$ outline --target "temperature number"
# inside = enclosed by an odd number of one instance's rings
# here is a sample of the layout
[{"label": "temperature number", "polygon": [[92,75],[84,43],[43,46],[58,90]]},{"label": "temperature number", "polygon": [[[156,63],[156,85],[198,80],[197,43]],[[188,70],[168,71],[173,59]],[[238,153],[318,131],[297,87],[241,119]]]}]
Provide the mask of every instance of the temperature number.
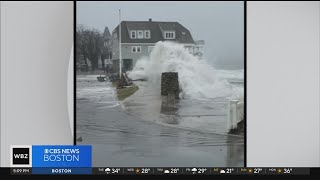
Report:
[{"label": "temperature number", "polygon": [[289,174],[292,172],[292,168],[284,168],[284,172],[282,173]]},{"label": "temperature number", "polygon": [[207,169],[205,168],[198,168],[198,173],[201,174],[205,172],[206,172]]},{"label": "temperature number", "polygon": [[170,171],[170,173],[178,173],[179,169],[177,168],[171,168]]},{"label": "temperature number", "polygon": [[259,174],[262,170],[261,168],[255,168],[254,171],[255,174]]},{"label": "temperature number", "polygon": [[146,174],[150,172],[150,168],[142,168],[141,172],[142,174]]},{"label": "temperature number", "polygon": [[234,168],[227,168],[226,171],[226,173],[230,173],[229,174],[233,172],[234,170]]}]

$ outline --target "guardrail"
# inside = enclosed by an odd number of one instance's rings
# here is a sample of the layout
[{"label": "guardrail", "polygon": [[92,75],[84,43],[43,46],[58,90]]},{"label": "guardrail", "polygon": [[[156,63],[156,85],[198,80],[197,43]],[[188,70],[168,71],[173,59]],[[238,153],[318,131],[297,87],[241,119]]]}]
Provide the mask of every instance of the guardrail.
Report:
[{"label": "guardrail", "polygon": [[238,124],[242,119],[243,121],[244,113],[244,103],[243,101],[235,100],[231,100],[230,102],[229,100],[227,116],[228,124],[227,126],[228,130],[237,129]]}]

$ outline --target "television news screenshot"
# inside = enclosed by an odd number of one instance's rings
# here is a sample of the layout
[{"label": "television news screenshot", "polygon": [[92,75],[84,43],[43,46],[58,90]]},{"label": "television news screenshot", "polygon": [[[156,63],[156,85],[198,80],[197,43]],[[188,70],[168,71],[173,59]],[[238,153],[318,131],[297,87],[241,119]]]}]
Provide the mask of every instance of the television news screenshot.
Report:
[{"label": "television news screenshot", "polygon": [[178,175],[197,176],[290,176],[320,176],[320,1],[285,1],[281,2],[239,1],[27,1],[1,1],[0,8],[0,167],[1,175],[18,176],[48,175],[163,176]]}]

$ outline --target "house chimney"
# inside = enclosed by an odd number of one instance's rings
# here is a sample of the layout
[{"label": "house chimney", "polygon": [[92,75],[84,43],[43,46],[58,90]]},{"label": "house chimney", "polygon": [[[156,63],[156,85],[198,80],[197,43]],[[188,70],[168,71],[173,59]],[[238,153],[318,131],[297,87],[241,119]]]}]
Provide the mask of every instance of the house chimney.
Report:
[{"label": "house chimney", "polygon": [[152,18],[149,18],[149,22],[152,22]]}]

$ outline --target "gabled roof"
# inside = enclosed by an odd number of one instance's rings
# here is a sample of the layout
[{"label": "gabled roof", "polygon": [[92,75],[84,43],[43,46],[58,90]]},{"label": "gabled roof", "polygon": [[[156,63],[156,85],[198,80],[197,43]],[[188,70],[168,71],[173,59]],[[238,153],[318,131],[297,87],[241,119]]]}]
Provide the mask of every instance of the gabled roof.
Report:
[{"label": "gabled roof", "polygon": [[109,30],[107,26],[106,25],[103,35],[103,37],[105,40],[111,38],[111,35]]},{"label": "gabled roof", "polygon": [[[190,44],[194,44],[194,41],[191,34],[188,29],[187,29],[179,23],[177,22],[166,22],[146,21],[122,21],[121,24],[121,42],[124,43],[155,43],[159,41],[164,41],[168,39],[164,39],[163,34],[164,31],[174,31],[175,33],[175,37],[176,37],[174,41],[181,43]],[[151,34],[151,38],[149,39],[131,39],[130,36],[130,31],[132,30],[150,30]],[[114,31],[118,32],[119,26],[119,24],[115,29]]]}]

